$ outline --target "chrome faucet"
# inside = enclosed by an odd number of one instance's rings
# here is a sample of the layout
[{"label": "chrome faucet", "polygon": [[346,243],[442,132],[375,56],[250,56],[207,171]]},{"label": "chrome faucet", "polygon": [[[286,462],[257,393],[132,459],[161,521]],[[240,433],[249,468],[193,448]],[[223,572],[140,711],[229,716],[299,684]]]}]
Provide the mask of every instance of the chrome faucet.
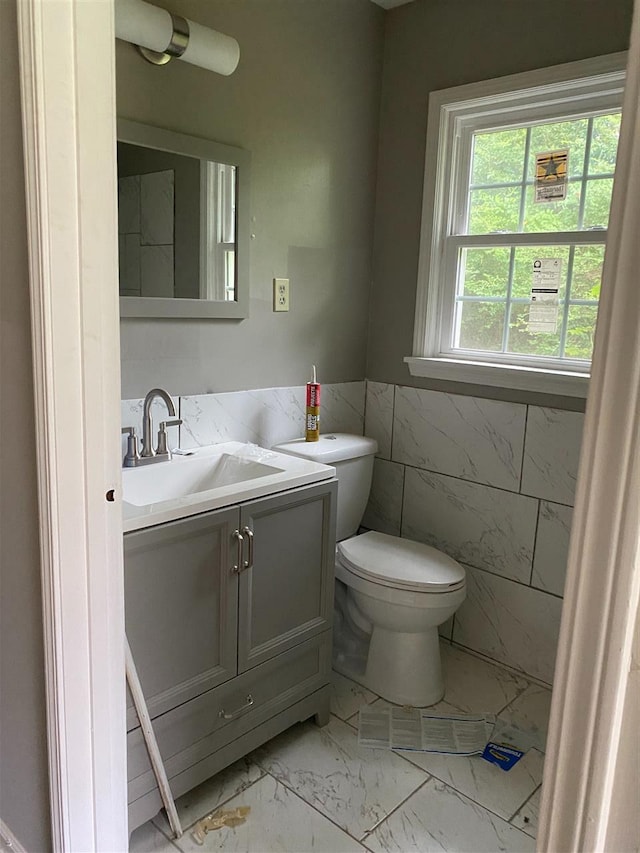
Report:
[{"label": "chrome faucet", "polygon": [[167,408],[170,418],[175,419],[176,415],[175,407],[171,398],[165,390],[158,388],[154,388],[148,392],[144,399],[143,412],[143,428],[141,457],[143,458],[163,456],[164,458],[168,458],[169,454],[166,444],[166,437],[161,440],[161,432],[164,432],[163,426],[177,425],[182,421],[172,422],[166,421],[161,423],[161,429],[158,434],[158,452],[153,449],[152,438],[152,419],[150,410],[154,399],[159,398],[163,400]]},{"label": "chrome faucet", "polygon": [[[144,400],[143,411],[143,431],[141,452],[138,454],[137,439],[134,427],[126,427],[122,429],[123,434],[128,434],[128,449],[124,461],[124,467],[134,467],[150,463],[171,460],[171,453],[167,444],[166,427],[177,426],[183,422],[177,417],[173,401],[167,392],[159,388],[155,388],[148,392]],[[152,435],[153,427],[151,413],[151,405],[156,398],[162,399],[167,408],[170,419],[160,422],[157,438],[157,447],[153,449]]]}]

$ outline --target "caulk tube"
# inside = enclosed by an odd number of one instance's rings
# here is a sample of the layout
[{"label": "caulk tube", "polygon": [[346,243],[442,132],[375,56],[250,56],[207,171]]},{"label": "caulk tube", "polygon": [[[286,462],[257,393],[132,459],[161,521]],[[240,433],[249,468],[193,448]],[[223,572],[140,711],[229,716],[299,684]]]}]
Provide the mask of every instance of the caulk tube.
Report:
[{"label": "caulk tube", "polygon": [[316,368],[313,364],[313,377],[312,381],[306,384],[306,421],[305,438],[307,442],[314,442],[319,440],[320,400],[320,385],[316,380]]}]

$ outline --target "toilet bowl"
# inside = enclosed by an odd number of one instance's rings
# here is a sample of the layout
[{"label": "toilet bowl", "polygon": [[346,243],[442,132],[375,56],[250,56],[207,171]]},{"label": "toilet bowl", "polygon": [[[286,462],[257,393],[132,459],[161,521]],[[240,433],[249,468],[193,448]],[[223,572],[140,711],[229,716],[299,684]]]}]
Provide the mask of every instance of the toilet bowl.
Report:
[{"label": "toilet bowl", "polygon": [[429,546],[381,533],[371,531],[339,543],[336,556],[336,577],[348,588],[344,619],[359,630],[370,634],[366,668],[361,680],[367,688],[394,703],[422,707],[434,704],[444,696],[444,684],[441,670],[438,627],[453,615],[466,596],[465,570],[455,560]]},{"label": "toilet bowl", "polygon": [[338,582],[334,628],[334,668],[393,703],[421,707],[436,704],[444,693],[437,628],[453,615],[466,596],[466,577],[464,568],[452,558],[428,545],[374,531],[356,535],[368,500],[377,443],[370,438],[344,434],[322,435],[318,442],[292,441],[277,446],[275,450],[335,466],[338,483],[335,577]]}]

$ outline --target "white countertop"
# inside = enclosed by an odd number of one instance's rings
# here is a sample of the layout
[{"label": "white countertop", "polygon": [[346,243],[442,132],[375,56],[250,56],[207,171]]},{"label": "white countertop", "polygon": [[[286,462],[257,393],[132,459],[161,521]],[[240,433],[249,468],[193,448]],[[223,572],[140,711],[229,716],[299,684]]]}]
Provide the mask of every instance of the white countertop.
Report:
[{"label": "white countertop", "polygon": [[183,518],[330,479],[335,477],[335,467],[261,448],[240,442],[227,442],[193,449],[193,455],[185,456],[174,455],[170,461],[123,469],[123,530],[128,532]]}]

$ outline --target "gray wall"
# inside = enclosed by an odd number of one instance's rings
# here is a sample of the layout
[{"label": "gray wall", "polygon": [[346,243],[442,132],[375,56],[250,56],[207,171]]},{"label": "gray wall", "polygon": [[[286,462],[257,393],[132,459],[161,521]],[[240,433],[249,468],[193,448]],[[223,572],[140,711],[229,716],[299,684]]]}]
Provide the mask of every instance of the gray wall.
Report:
[{"label": "gray wall", "polygon": [[412,347],[419,244],[428,98],[430,91],[627,49],[633,0],[448,0],[418,0],[390,12],[386,17],[374,248],[374,276],[370,320],[367,377],[378,381],[413,385],[476,395],[573,408],[581,407],[575,401],[460,384],[431,381],[412,377],[402,359],[412,353]]},{"label": "gray wall", "polygon": [[0,281],[1,351],[0,372],[2,389],[0,463],[0,817],[28,851],[47,851],[50,845],[41,594],[38,531],[29,292],[19,89],[15,0],[1,0],[0,7],[0,184],[3,193],[0,208]]},{"label": "gray wall", "polygon": [[[311,363],[317,364],[321,383],[364,379],[369,296],[384,12],[368,0],[172,0],[172,10],[238,38],[241,50],[240,65],[228,79],[178,61],[160,69],[143,62],[131,45],[117,42],[117,95],[119,116],[249,149],[252,155],[251,317],[243,321],[160,321],[126,320],[121,323],[123,398],[141,397],[156,384],[180,394],[300,384],[308,379]],[[290,277],[290,313],[272,313],[272,277]]]}]

